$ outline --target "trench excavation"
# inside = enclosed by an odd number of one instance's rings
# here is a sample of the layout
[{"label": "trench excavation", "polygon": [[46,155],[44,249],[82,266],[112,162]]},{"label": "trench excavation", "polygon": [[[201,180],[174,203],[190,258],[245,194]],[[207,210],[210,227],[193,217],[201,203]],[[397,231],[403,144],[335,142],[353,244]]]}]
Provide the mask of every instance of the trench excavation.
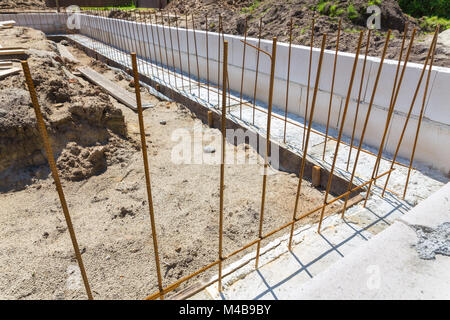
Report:
[{"label": "trench excavation", "polygon": [[[354,75],[359,59],[355,59],[348,95],[340,98],[335,128],[314,123],[314,109],[321,94],[318,87],[321,62],[325,50],[311,49],[318,59],[310,63],[316,83],[308,78],[308,89],[301,88],[299,102],[305,101],[306,108],[303,117],[287,112],[291,102],[286,98],[284,111],[272,101],[278,84],[273,70],[250,84],[253,98],[243,92],[245,67],[237,72],[225,60],[228,39],[221,33],[216,34],[218,60],[206,59],[200,72],[198,49],[198,31],[108,18],[106,11],[103,16],[83,14],[81,30],[87,27],[91,34],[75,33],[67,34],[65,28],[44,34],[30,28],[17,26],[3,34],[8,47],[25,47],[19,58],[28,60],[63,184],[69,204],[87,273],[95,298],[158,298],[193,285],[201,278],[204,286],[220,280],[215,267],[233,263],[258,248],[257,256],[267,252],[266,245],[279,238],[293,233],[294,227],[312,225],[320,231],[322,220],[330,214],[340,214],[366,197],[369,206],[374,205],[373,198],[382,192],[406,209],[411,205],[400,200],[406,185],[398,183],[405,175],[420,174],[402,159],[383,156],[384,142],[376,149],[343,134],[353,83],[357,89],[361,74]],[[8,291],[4,296],[84,298],[80,288],[63,290],[58,286],[75,263],[70,245],[64,235],[68,230],[58,216],[59,204],[52,186],[40,136],[32,116],[23,74],[7,76],[0,88],[5,127],[2,133],[1,199],[7,213],[18,212],[17,220],[3,229],[4,234],[16,233],[15,225],[21,225],[21,232],[29,233],[22,241],[38,247],[46,255],[30,253],[18,247],[15,255],[9,256],[12,266],[7,272],[5,286],[18,279],[13,270],[21,264],[22,284]],[[147,109],[136,112],[144,116],[159,256],[155,266],[150,225],[140,141],[141,134],[137,113],[88,80],[82,68],[87,66],[133,96],[139,86],[130,76],[138,76],[143,86],[138,90]],[[225,162],[223,180],[219,178],[222,134],[225,128],[244,131],[244,139],[235,135],[227,136],[226,155],[243,155],[244,163]],[[258,60],[274,58],[276,46],[268,49],[244,40],[246,50],[258,52]],[[174,51],[175,34],[187,32],[187,54]],[[426,183],[430,193],[446,179],[433,171]],[[144,38],[154,26],[160,43],[136,41]],[[56,14],[29,13],[28,20],[41,22]],[[396,190],[383,187],[385,178],[392,173]],[[111,38],[114,26],[129,36]],[[155,23],[170,23],[171,19],[155,16]],[[224,252],[217,254],[218,230]],[[410,195],[414,202],[417,198],[414,179]],[[137,63],[132,65],[131,52],[138,52]],[[158,287],[157,268],[161,273],[163,286]],[[182,158],[174,160],[174,150],[181,150]],[[427,61],[432,64],[433,41]],[[232,73],[243,77],[237,84]],[[26,255],[33,265],[22,262]],[[391,100],[389,115],[396,106]],[[29,209],[30,198],[37,206]],[[187,144],[192,153],[184,155]],[[37,23],[37,28],[53,25]],[[374,189],[370,192],[359,193],[369,187]],[[385,135],[391,126],[387,119]],[[39,276],[26,277],[30,272]],[[43,222],[40,214],[48,216]],[[265,140],[269,130],[270,140]]]}]

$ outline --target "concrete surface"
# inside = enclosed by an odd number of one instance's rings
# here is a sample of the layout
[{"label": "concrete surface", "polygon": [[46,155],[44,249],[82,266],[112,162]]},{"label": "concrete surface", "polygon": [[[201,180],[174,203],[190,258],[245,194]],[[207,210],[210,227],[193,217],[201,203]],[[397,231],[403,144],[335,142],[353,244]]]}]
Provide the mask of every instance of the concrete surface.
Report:
[{"label": "concrete surface", "polygon": [[[297,243],[292,250],[281,254],[278,258],[243,276],[235,275],[233,280],[225,283],[224,291],[220,296],[215,285],[206,290],[211,298],[218,299],[443,299],[450,299],[450,232],[448,225],[450,218],[450,182],[407,213],[395,210],[383,217],[379,217],[362,229],[359,221],[363,221],[364,215],[360,209],[358,213],[349,213],[344,222],[340,222],[334,217],[328,218],[321,234],[305,230],[297,232],[295,239]],[[427,238],[427,245],[421,236],[416,233],[418,226],[427,228],[435,236]],[[438,248],[434,257],[422,257],[421,253],[424,248],[428,251]],[[204,291],[198,298],[205,298]]]}]

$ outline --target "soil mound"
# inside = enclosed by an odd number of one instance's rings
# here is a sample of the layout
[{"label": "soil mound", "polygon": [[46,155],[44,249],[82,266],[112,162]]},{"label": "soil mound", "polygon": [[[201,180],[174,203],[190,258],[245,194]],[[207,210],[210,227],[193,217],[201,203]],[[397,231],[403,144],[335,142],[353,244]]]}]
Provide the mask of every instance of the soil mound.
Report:
[{"label": "soil mound", "polygon": [[[376,30],[372,35],[369,56],[381,56],[387,30],[392,28],[392,35],[387,52],[387,59],[393,59],[399,56],[405,22],[409,23],[409,38],[413,27],[421,31],[416,19],[404,14],[396,0],[371,1],[365,0],[354,0],[350,1],[340,0],[298,0],[286,1],[264,0],[259,1],[251,0],[237,0],[233,1],[225,0],[172,0],[164,10],[168,13],[176,13],[189,16],[188,25],[192,28],[191,14],[194,16],[196,27],[202,30],[206,29],[206,22],[205,15],[208,15],[208,30],[217,32],[219,28],[219,12],[222,16],[224,33],[239,35],[243,35],[245,30],[245,19],[248,18],[248,37],[258,37],[260,18],[262,22],[262,38],[271,40],[275,35],[281,42],[288,42],[291,16],[293,23],[293,44],[310,45],[310,31],[312,19],[316,18],[314,30],[314,47],[320,47],[322,33],[328,33],[328,39],[326,49],[335,49],[339,18],[342,18],[342,30],[340,44],[340,51],[347,52],[355,52],[360,30],[367,30],[366,22],[372,13],[367,13],[367,8],[372,2],[377,4],[381,10],[381,30]],[[426,57],[427,44],[421,40],[415,42],[415,48],[410,57],[411,62],[423,63]],[[435,65],[448,66],[450,62],[450,58],[444,54],[440,54],[438,45],[438,53],[435,59]],[[182,18],[178,24],[185,28],[186,22]],[[425,33],[420,33],[420,37],[426,37]]]},{"label": "soil mound", "polygon": [[0,3],[0,9],[27,9],[40,8],[44,8],[46,7],[45,0],[1,0]]},{"label": "soil mound", "polygon": [[[62,171],[62,176],[70,180],[80,180],[105,171],[108,162],[113,160],[110,145],[129,146],[125,121],[122,111],[113,106],[109,97],[97,87],[79,81],[66,67],[52,45],[47,47],[51,51],[32,49],[26,50],[30,56],[28,61],[42,111],[58,166]],[[21,73],[0,81],[0,190],[23,187],[27,182],[27,177],[36,173],[32,169],[42,165],[47,165],[46,155],[37,126],[34,112],[23,74]],[[31,167],[30,175],[23,175],[23,169]],[[45,37],[41,41],[46,43]]]}]

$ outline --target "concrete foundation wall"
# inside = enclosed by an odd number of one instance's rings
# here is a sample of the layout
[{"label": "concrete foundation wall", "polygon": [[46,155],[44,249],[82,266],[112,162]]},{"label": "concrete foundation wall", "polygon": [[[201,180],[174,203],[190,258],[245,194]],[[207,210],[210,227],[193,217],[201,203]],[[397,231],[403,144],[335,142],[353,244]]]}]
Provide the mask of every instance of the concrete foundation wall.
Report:
[{"label": "concrete foundation wall", "polygon": [[[178,47],[177,29],[173,28],[99,17],[81,15],[81,34],[102,40],[118,48],[129,51],[135,51],[141,56],[181,71],[179,54],[181,54],[183,72],[187,73],[188,59],[189,57],[191,75],[206,80],[208,65],[211,83],[220,83],[221,63],[217,63],[222,57],[222,39],[229,42],[229,82],[232,90],[240,93],[244,46],[239,36],[227,35],[219,38],[217,33],[198,31],[189,30],[179,29],[178,34],[180,42]],[[432,166],[446,173],[450,172],[450,111],[449,107],[450,95],[450,68],[433,67],[415,159]],[[389,106],[398,61],[385,59],[364,143],[377,148],[382,136]],[[402,85],[398,97],[386,145],[386,152],[394,153],[423,68],[420,64],[408,63]],[[288,111],[304,117],[308,83],[309,47],[292,45]],[[341,119],[355,55],[350,53],[338,53],[335,85],[332,104],[331,127],[336,128]],[[329,104],[335,52],[326,49],[320,79],[319,88],[315,110],[314,122],[326,124]],[[288,66],[289,44],[278,43],[275,76],[274,106],[284,111],[286,105],[286,86]],[[372,93],[380,59],[375,57],[368,57],[362,88],[359,117],[356,129],[356,137],[360,135]],[[426,72],[417,96],[399,155],[405,158],[410,157],[422,102],[426,79],[428,72]],[[36,18],[31,22],[20,15],[2,15],[0,19],[15,20],[21,25],[40,27],[46,33],[64,32],[66,16],[54,14],[45,16],[47,23],[42,25]],[[257,59],[257,51],[253,48],[246,46],[243,93],[249,97],[253,97]],[[345,135],[351,135],[358,98],[364,57],[360,55],[344,128]],[[270,58],[261,52],[256,99],[267,103],[270,71]],[[309,101],[311,105],[320,49],[313,49]],[[261,49],[271,53],[272,41],[261,40]],[[250,44],[257,45],[257,39],[247,38]],[[196,51],[198,55],[199,74],[197,74]]]}]

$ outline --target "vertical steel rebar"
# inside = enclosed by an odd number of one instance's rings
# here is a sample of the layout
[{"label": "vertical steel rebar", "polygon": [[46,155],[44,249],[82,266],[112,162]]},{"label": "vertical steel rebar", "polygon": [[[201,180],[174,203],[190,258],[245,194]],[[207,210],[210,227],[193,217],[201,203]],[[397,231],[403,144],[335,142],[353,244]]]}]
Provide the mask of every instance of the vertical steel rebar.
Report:
[{"label": "vertical steel rebar", "polygon": [[[341,31],[342,17],[339,21],[337,38],[336,43],[336,47],[334,61],[332,80],[331,88],[329,105],[327,118],[327,122],[325,136],[323,152],[322,157],[323,162],[325,159],[326,148],[328,139],[329,125],[331,114],[331,110],[333,99],[334,88],[335,82],[335,78],[337,61],[339,49],[340,37]],[[369,30],[369,36],[370,34],[370,28]],[[368,40],[369,42],[369,37]]]},{"label": "vertical steel rebar", "polygon": [[[310,118],[308,122],[308,129],[306,133],[307,136],[305,142],[305,146],[303,150],[303,154],[302,159],[301,166],[299,174],[299,181],[298,183],[294,211],[292,221],[297,221],[297,216],[298,204],[300,195],[306,161],[309,141],[312,125],[315,107],[320,78],[322,68],[323,58],[325,47],[327,35],[323,34],[321,49],[318,64],[316,75],[316,84],[314,90],[310,113]],[[290,234],[288,246],[289,250],[293,249],[292,248],[292,242],[295,225],[293,222],[290,230]]]},{"label": "vertical steel rebar", "polygon": [[197,72],[198,90],[198,97],[200,97],[200,91],[201,87],[200,82],[200,78],[199,63],[197,45],[196,32],[195,25],[194,16],[193,14],[191,15],[193,31],[194,43],[195,52],[197,68]]},{"label": "vertical steel rebar", "polygon": [[159,290],[161,294],[161,299],[165,298],[162,294],[163,290],[159,256],[158,247],[156,228],[152,196],[149,167],[148,160],[147,147],[145,135],[145,128],[144,124],[142,104],[141,100],[140,89],[139,76],[137,68],[136,53],[132,51],[131,56],[134,79],[136,98],[136,102],[138,110],[139,126],[140,130],[141,146],[143,157],[147,194],[149,206],[149,210],[153,243],[155,258],[156,268],[158,280],[158,284]]},{"label": "vertical steel rebar", "polygon": [[[158,61],[156,47],[156,39],[154,33],[152,19],[152,15],[150,11],[149,13],[150,23],[152,38],[153,48],[155,60],[155,66],[157,73],[158,80],[160,81],[162,80],[160,76],[159,71]],[[164,75],[163,76],[164,78]]]},{"label": "vertical steel rebar", "polygon": [[218,70],[217,87],[217,97],[218,103],[217,107],[219,107],[220,99],[220,89],[219,91],[220,83],[220,61],[221,45],[220,36],[222,25],[222,17],[220,13],[219,14],[218,36],[218,51],[217,66]]},{"label": "vertical steel rebar", "polygon": [[218,287],[220,293],[222,290],[222,272],[223,250],[223,218],[224,196],[224,172],[225,160],[226,138],[226,86],[227,84],[226,79],[227,75],[228,53],[228,43],[226,40],[223,45],[223,81],[222,92],[223,96],[222,101],[221,127],[222,141],[221,147],[222,147],[221,161],[220,170],[220,197],[219,220],[219,261],[220,259],[219,268],[219,274]]},{"label": "vertical steel rebar", "polygon": [[359,109],[360,105],[363,86],[364,82],[364,78],[366,67],[367,59],[370,43],[370,38],[372,29],[369,28],[368,31],[367,40],[364,58],[363,67],[361,75],[360,85],[359,90],[357,104],[355,112],[355,115],[353,123],[351,139],[349,147],[348,159],[347,162],[346,171],[348,171],[351,158],[352,148],[353,150],[353,145],[358,118]]},{"label": "vertical steel rebar", "polygon": [[259,70],[260,52],[261,39],[262,27],[262,17],[260,18],[259,27],[258,44],[257,57],[256,70],[254,87],[253,102],[253,110],[252,123],[254,126],[255,116],[256,98],[258,79]]},{"label": "vertical steel rebar", "polygon": [[[399,79],[394,98],[391,103],[389,108],[384,130],[374,167],[373,168],[371,179],[375,178],[378,167],[380,165],[385,142],[391,121],[392,117],[396,104],[398,96],[402,83],[408,62],[414,39],[412,36],[405,59],[401,74]],[[369,184],[363,206],[365,207],[372,187],[373,179]],[[416,35],[414,31],[413,36]]]},{"label": "vertical steel rebar", "polygon": [[285,111],[284,127],[283,142],[286,143],[286,139],[287,121],[288,110],[289,98],[290,77],[291,54],[292,48],[292,42],[293,22],[293,18],[291,17],[290,21],[289,40],[288,61],[287,77],[286,88]]},{"label": "vertical steel rebar", "polygon": [[340,141],[341,140],[346,118],[348,107],[350,101],[353,84],[357,66],[358,62],[360,49],[364,33],[365,32],[361,31],[359,38],[353,66],[348,90],[345,104],[344,108],[340,127],[332,164],[328,179],[324,201],[324,206],[322,207],[318,229],[319,234],[325,210],[331,186],[332,180],[339,149]]},{"label": "vertical steel rebar", "polygon": [[89,300],[93,299],[89,283],[79,248],[74,229],[61,183],[55,161],[51,145],[50,145],[48,136],[43,117],[42,115],[35,88],[31,75],[28,63],[27,61],[22,61],[21,63],[34,109],[37,121],[38,128],[40,132],[46,152],[48,161],[59,197],[66,222],[69,232],[78,265],[80,269],[86,292]]},{"label": "vertical steel rebar", "polygon": [[[169,79],[169,85],[171,85],[170,67],[170,63],[169,62],[167,48],[166,35],[164,22],[164,18],[162,14],[161,13],[161,18],[163,33],[164,44],[166,61],[166,67]],[[175,80],[176,81],[176,77]],[[174,83],[176,84],[176,82]]]},{"label": "vertical steel rebar", "polygon": [[181,53],[181,49],[179,35],[178,18],[177,14],[175,12],[176,30],[177,36],[178,52],[180,65],[180,69],[182,86],[182,90],[184,91],[184,79],[182,63]]},{"label": "vertical steel rebar", "polygon": [[[423,78],[425,73],[426,67],[430,59],[430,55],[432,55],[432,59],[430,64],[430,68],[427,79],[426,86],[426,90],[424,93],[424,98],[425,99],[427,94],[429,82],[429,78],[431,74],[431,69],[433,64],[434,56],[434,50],[433,45],[434,47],[437,40],[437,32],[436,30],[427,55],[427,57],[418,82],[407,116],[396,148],[391,164],[390,169],[394,167],[397,156],[406,131],[407,126],[409,122],[410,117],[415,104],[418,93],[420,89]],[[382,193],[383,198],[390,178],[390,172],[386,179],[384,187]],[[425,100],[424,100],[421,108],[421,113],[424,108],[425,104]],[[416,29],[414,29],[412,38],[411,43],[413,40]],[[420,127],[420,124],[417,125]],[[415,147],[412,149],[415,150]],[[420,119],[421,122],[421,116]]]},{"label": "vertical steel rebar", "polygon": [[307,119],[308,115],[309,99],[310,84],[311,74],[311,69],[312,57],[314,41],[315,18],[312,19],[311,34],[311,38],[310,51],[309,60],[308,75],[308,79],[307,92],[305,108],[304,123],[303,131],[302,144],[302,149],[304,149],[305,145],[305,136]]},{"label": "vertical steel rebar", "polygon": [[210,102],[210,81],[209,62],[209,36],[208,31],[209,27],[208,22],[208,16],[206,13],[205,17],[206,33],[206,62],[207,82],[207,97],[208,105]]},{"label": "vertical steel rebar", "polygon": [[144,47],[144,62],[147,68],[147,73],[146,73],[149,77],[154,75],[153,74],[153,69],[151,66],[152,63],[151,52],[149,54],[148,45],[147,47],[148,35],[147,33],[147,41],[145,41],[145,37],[144,28],[148,32],[147,24],[145,15],[140,11],[138,11],[140,20],[141,22],[141,34],[142,40]]},{"label": "vertical steel rebar", "polygon": [[189,89],[189,90],[190,95],[192,90],[191,77],[190,60],[190,56],[189,39],[188,20],[187,14],[185,17],[186,31],[187,52],[188,71]]},{"label": "vertical steel rebar", "polygon": [[243,53],[243,58],[241,72],[241,78],[240,97],[240,119],[242,119],[242,112],[243,92],[243,87],[244,77],[245,65],[246,51],[247,35],[248,21],[248,17],[246,17],[245,20],[245,24],[244,29],[245,27],[244,34]]},{"label": "vertical steel rebar", "polygon": [[[160,59],[160,63],[161,67],[160,67],[162,75],[162,81],[165,83],[164,69],[163,58],[162,54],[160,36],[159,27],[157,19],[157,15],[155,11],[154,17],[155,15],[155,25],[157,37],[158,43],[159,53]],[[169,79],[170,81],[170,77],[169,75]]]},{"label": "vertical steel rebar", "polygon": [[[422,105],[419,117],[412,151],[409,164],[408,171],[403,194],[403,200],[406,196],[407,189],[409,182],[410,176],[414,159],[419,134],[422,120],[423,119],[424,109],[426,104],[426,100],[428,89],[431,74],[436,50],[437,35],[434,41],[434,45],[428,73],[426,83],[423,99]],[[436,36],[440,28],[439,24],[436,29]],[[385,185],[383,192],[386,188]],[[406,123],[405,126],[406,128]]]},{"label": "vertical steel rebar", "polygon": [[[359,141],[359,145],[357,151],[353,167],[352,174],[348,186],[347,191],[350,191],[352,188],[353,181],[356,171],[360,154],[364,140],[367,126],[368,124],[378,85],[384,63],[385,57],[389,42],[390,38],[390,32],[387,34],[383,51],[379,65],[374,85],[365,120]],[[347,207],[347,203],[349,199],[350,194],[345,197],[344,206],[342,212],[342,217],[343,219]],[[369,32],[371,31],[369,28]]]},{"label": "vertical steel rebar", "polygon": [[265,203],[265,199],[267,179],[267,172],[269,164],[270,140],[272,111],[273,95],[274,86],[275,70],[276,55],[277,47],[277,38],[273,36],[272,48],[272,52],[270,57],[271,61],[270,83],[269,85],[268,108],[267,119],[266,142],[266,147],[264,161],[263,184],[262,188],[261,207],[259,223],[259,240],[257,244],[255,267],[258,268],[259,257],[260,253],[261,241],[263,237],[263,226]]},{"label": "vertical steel rebar", "polygon": [[170,17],[168,13],[167,15],[169,31],[170,44],[171,48],[172,62],[172,70],[174,75],[175,83],[175,88],[177,88],[177,79],[176,70],[175,57],[173,45],[172,29],[170,23]]},{"label": "vertical steel rebar", "polygon": [[[398,76],[402,59],[403,52],[406,39],[407,35],[408,26],[408,22],[406,22],[404,27],[404,31],[402,41],[399,57],[398,63],[397,66],[395,78],[390,100],[389,107],[392,103],[394,98],[394,96],[396,89]],[[375,175],[376,176],[378,175],[379,167],[379,163],[378,163]],[[375,179],[374,184],[376,184],[376,180]]]}]

